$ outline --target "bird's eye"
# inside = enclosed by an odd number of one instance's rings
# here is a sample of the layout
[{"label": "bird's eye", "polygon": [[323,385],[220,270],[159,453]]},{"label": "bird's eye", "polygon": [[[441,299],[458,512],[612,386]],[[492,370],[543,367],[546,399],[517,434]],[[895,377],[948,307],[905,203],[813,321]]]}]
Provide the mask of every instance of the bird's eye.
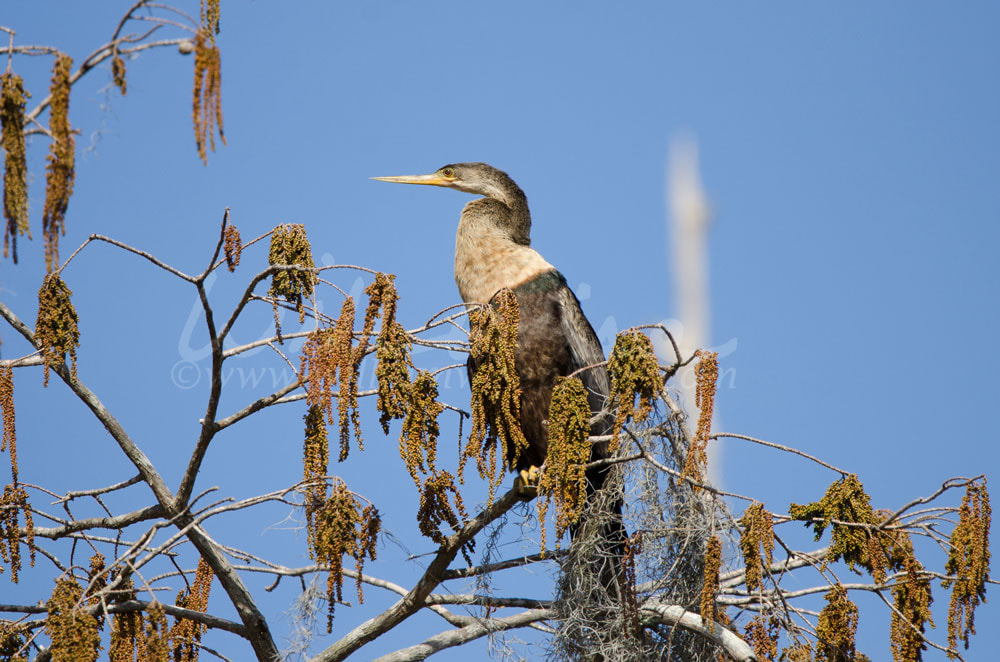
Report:
[{"label": "bird's eye", "polygon": [[445,177],[450,178],[454,178],[455,174],[454,169],[452,168],[446,168],[442,170],[442,173]]}]

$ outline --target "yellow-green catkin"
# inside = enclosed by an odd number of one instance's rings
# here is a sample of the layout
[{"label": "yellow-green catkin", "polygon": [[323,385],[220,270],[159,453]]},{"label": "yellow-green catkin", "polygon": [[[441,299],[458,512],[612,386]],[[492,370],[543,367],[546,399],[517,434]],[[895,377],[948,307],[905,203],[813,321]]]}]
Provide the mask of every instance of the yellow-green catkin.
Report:
[{"label": "yellow-green catkin", "polygon": [[[887,560],[879,545],[872,545],[873,530],[880,522],[870,503],[870,499],[856,475],[848,475],[830,485],[825,495],[820,501],[804,505],[791,504],[789,511],[793,519],[802,520],[813,528],[818,541],[826,528],[832,524],[831,544],[828,558],[832,561],[843,560],[853,570],[857,564],[870,571],[877,580],[884,579]],[[850,526],[851,523],[869,526]],[[838,520],[849,524],[837,524]]]},{"label": "yellow-green catkin", "polygon": [[710,632],[714,630],[717,612],[717,606],[716,601],[720,585],[721,553],[721,541],[718,537],[714,536],[707,540],[704,563],[704,581],[700,604],[700,612],[703,622]]},{"label": "yellow-green catkin", "polygon": [[76,662],[93,662],[97,660],[101,647],[97,619],[82,608],[83,590],[75,580],[70,578],[61,578],[56,580],[56,586],[47,604],[48,616],[46,620],[45,629],[51,640],[52,660],[72,660]]},{"label": "yellow-green catkin", "polygon": [[754,502],[745,512],[739,523],[741,528],[740,547],[744,561],[745,573],[745,583],[748,591],[752,592],[763,590],[763,574],[772,563],[774,543],[773,521],[771,515],[760,502]]},{"label": "yellow-green catkin", "polygon": [[[590,435],[590,409],[584,384],[577,377],[558,377],[550,403],[548,448],[544,471],[538,485],[539,496],[538,503],[539,519],[544,521],[550,500],[555,500],[557,548],[564,532],[577,521],[586,498],[586,482],[585,467],[591,456]],[[545,527],[542,527],[542,549],[545,550]]]},{"label": "yellow-green catkin", "polygon": [[39,291],[39,304],[36,322],[35,338],[40,347],[43,361],[44,385],[47,387],[50,369],[63,365],[67,353],[70,357],[72,364],[71,372],[72,378],[76,379],[76,351],[80,343],[80,333],[78,325],[78,316],[71,300],[72,292],[57,274],[50,274],[44,278],[42,286]]},{"label": "yellow-green catkin", "polygon": [[22,77],[7,71],[0,78],[0,137],[5,155],[4,168],[4,188],[3,203],[6,226],[4,240],[4,256],[12,255],[14,263],[18,262],[17,247],[17,237],[26,233],[30,239],[27,190],[27,172],[25,142],[23,131],[26,100],[30,95],[24,90]]},{"label": "yellow-green catkin", "polygon": [[379,511],[371,504],[361,509],[355,496],[341,480],[335,484],[325,504],[316,511],[314,517],[315,533],[311,532],[310,541],[310,556],[328,570],[327,592],[328,610],[327,632],[330,633],[336,604],[343,601],[342,589],[343,579],[343,556],[352,556],[355,561],[355,568],[358,573],[357,588],[359,601],[363,602],[361,578],[365,559],[375,560],[379,533],[381,529],[381,521]]},{"label": "yellow-green catkin", "polygon": [[620,442],[620,433],[625,423],[631,420],[637,423],[642,423],[652,411],[655,401],[664,382],[659,370],[657,359],[650,339],[640,331],[632,329],[619,334],[608,361],[608,370],[611,388],[610,400],[617,410],[609,452],[616,452]]},{"label": "yellow-green catkin", "polygon": [[968,648],[970,634],[975,634],[974,613],[981,601],[985,601],[986,582],[989,576],[990,553],[989,546],[989,533],[991,522],[991,507],[985,480],[969,483],[959,511],[959,521],[952,533],[950,540],[950,553],[945,567],[947,572],[957,578],[942,581],[943,587],[952,587],[948,623],[948,645],[955,650],[960,640]]},{"label": "yellow-green catkin", "polygon": [[477,367],[472,378],[472,428],[469,439],[460,456],[459,479],[463,480],[464,464],[470,459],[475,460],[479,476],[489,481],[489,500],[491,501],[503,475],[497,471],[498,455],[502,455],[502,464],[512,471],[516,466],[521,453],[529,445],[520,427],[520,381],[515,364],[515,352],[520,314],[516,298],[512,291],[504,289],[495,296],[493,305],[470,312],[470,358]]},{"label": "yellow-green catkin", "polygon": [[197,150],[199,156],[207,166],[207,146],[215,150],[214,134],[217,129],[221,143],[226,144],[223,128],[223,121],[221,105],[221,56],[212,31],[201,28],[195,36],[194,79],[192,112]]},{"label": "yellow-green catkin", "polygon": [[[312,295],[317,281],[311,248],[304,225],[298,224],[284,224],[275,227],[272,233],[269,254],[269,262],[270,266],[295,267],[274,272],[268,294],[275,299],[281,297],[294,306],[299,314],[300,323],[304,322],[305,310],[303,301]],[[280,325],[278,321],[277,300],[273,304],[277,331],[280,339]]]},{"label": "yellow-green catkin", "polygon": [[46,267],[50,273],[58,267],[59,259],[58,245],[60,236],[65,234],[65,218],[75,179],[75,141],[68,117],[73,59],[67,55],[61,53],[54,66],[50,93],[51,97],[49,127],[52,138],[46,171],[46,196],[43,214],[43,227]]}]

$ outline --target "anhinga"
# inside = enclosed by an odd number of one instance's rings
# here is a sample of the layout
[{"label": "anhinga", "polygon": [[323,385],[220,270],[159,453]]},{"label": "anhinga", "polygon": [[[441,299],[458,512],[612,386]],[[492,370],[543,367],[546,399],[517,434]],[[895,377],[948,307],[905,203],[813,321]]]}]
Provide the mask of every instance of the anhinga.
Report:
[{"label": "anhinga", "polygon": [[[609,378],[604,366],[581,369],[605,361],[600,342],[564,277],[530,245],[531,218],[525,194],[507,174],[484,163],[457,163],[444,166],[432,174],[373,178],[381,181],[441,186],[484,196],[467,203],[463,209],[457,231],[454,274],[460,294],[466,303],[487,303],[504,287],[514,292],[520,311],[515,363],[521,386],[521,426],[529,447],[521,453],[516,468],[525,480],[532,483],[546,458],[548,441],[547,422],[552,391],[558,377],[577,372],[586,389],[592,414],[602,412],[609,395]],[[620,517],[621,496],[612,499],[612,509],[618,513],[616,524],[604,530],[619,544],[625,539]],[[592,494],[604,484],[607,466],[588,471],[588,493]],[[611,426],[605,415],[592,425],[592,435],[608,435]],[[595,443],[592,448],[592,461],[608,457],[608,443]],[[470,358],[470,377],[475,372]]]}]

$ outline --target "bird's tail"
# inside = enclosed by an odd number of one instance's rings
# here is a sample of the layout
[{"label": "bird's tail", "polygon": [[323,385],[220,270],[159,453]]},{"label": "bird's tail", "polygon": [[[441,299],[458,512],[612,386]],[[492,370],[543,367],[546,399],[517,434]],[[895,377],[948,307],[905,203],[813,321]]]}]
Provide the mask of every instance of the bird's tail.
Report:
[{"label": "bird's tail", "polygon": [[568,555],[562,566],[556,603],[561,625],[555,644],[563,659],[594,661],[619,659],[618,653],[624,647],[634,651],[638,621],[634,603],[634,589],[626,571],[626,554],[628,537],[622,515],[624,496],[619,468],[604,467],[599,471],[588,472],[587,498],[580,516],[570,530],[572,540]]},{"label": "bird's tail", "polygon": [[[579,518],[570,528],[572,567],[571,573],[576,576],[577,583],[583,585],[589,584],[603,595],[594,595],[598,602],[611,606],[624,604],[629,591],[624,571],[624,561],[628,536],[622,516],[622,509],[625,499],[620,473],[614,466],[607,465],[587,470],[587,499]],[[606,449],[595,447],[592,459],[603,459],[607,457]]]},{"label": "bird's tail", "polygon": [[584,510],[576,524],[570,528],[572,543],[583,556],[588,557],[586,562],[596,571],[596,578],[611,602],[620,604],[626,599],[628,588],[624,572],[624,561],[628,535],[623,519],[624,492],[620,476],[613,476],[614,467],[604,466],[589,470],[587,474],[587,498]]}]

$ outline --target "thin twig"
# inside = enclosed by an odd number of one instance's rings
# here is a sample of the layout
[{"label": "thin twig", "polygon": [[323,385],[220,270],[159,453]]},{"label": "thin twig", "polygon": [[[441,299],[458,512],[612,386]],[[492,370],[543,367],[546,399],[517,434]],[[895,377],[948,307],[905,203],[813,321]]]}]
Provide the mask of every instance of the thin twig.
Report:
[{"label": "thin twig", "polygon": [[141,250],[119,241],[99,234],[91,234],[88,238],[67,260],[56,272],[57,276],[69,263],[86,245],[92,241],[100,241],[105,242],[142,257],[159,267],[180,278],[189,282],[195,283],[196,279],[165,263],[146,251]]},{"label": "thin twig", "polygon": [[841,474],[843,476],[849,476],[850,472],[840,469],[809,454],[791,447],[745,435],[724,432],[722,433],[714,433],[708,438],[715,440],[721,438],[732,438],[739,439],[765,446],[774,448],[798,455],[808,459],[824,467]]},{"label": "thin twig", "polygon": [[109,486],[92,490],[72,491],[68,492],[62,497],[51,503],[54,505],[75,499],[76,498],[87,496],[94,496],[120,490],[136,484],[142,481],[141,473],[131,478],[116,484]]}]

